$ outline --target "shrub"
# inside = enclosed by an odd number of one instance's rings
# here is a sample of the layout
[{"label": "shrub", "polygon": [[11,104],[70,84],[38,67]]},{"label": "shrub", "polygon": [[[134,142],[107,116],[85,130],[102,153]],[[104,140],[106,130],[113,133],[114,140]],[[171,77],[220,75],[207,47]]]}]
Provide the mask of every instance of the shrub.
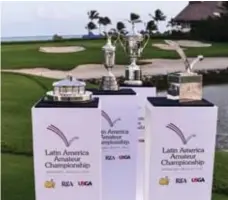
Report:
[{"label": "shrub", "polygon": [[52,40],[55,41],[61,41],[63,39],[62,36],[60,36],[56,34],[54,36],[53,34]]}]

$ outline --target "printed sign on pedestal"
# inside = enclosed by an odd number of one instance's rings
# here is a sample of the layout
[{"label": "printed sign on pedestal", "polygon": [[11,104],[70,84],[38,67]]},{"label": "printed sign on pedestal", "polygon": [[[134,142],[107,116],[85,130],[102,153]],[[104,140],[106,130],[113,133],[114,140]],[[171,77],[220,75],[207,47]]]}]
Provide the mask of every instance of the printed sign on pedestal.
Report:
[{"label": "printed sign on pedestal", "polygon": [[102,129],[101,133],[102,141],[102,186],[103,199],[110,200],[117,200],[135,199],[136,193],[136,167],[137,145],[137,129],[136,125],[137,119],[137,101],[135,93],[134,95],[98,95],[102,102]]},{"label": "printed sign on pedestal", "polygon": [[151,105],[148,101],[147,117],[148,119],[146,123],[148,128],[146,131],[146,157],[145,180],[145,200],[160,199],[166,199],[167,197],[171,200],[190,200],[194,199],[211,200],[214,157],[217,116],[217,107],[213,106],[189,107],[158,107]]},{"label": "printed sign on pedestal", "polygon": [[143,194],[144,182],[143,173],[144,175],[145,151],[144,139],[145,129],[145,107],[148,95],[149,96],[156,96],[156,88],[154,87],[130,87],[137,93],[138,105],[138,118],[137,122],[138,134],[138,145],[137,150],[138,148],[137,157],[137,180],[136,199],[139,200],[143,200]]},{"label": "printed sign on pedestal", "polygon": [[39,108],[33,107],[32,111],[33,129],[34,162],[35,176],[36,200],[49,200],[51,199],[60,200],[64,199],[71,200],[79,199],[84,200],[90,199],[101,200],[101,140],[100,136],[101,124],[101,111],[97,108]]}]

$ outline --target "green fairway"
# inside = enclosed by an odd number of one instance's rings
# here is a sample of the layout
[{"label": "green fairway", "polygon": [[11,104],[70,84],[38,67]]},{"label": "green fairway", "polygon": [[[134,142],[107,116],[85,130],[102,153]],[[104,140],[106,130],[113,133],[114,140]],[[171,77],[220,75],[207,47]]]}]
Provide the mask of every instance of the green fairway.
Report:
[{"label": "green fairway", "polygon": [[2,172],[1,176],[2,180],[1,197],[2,200],[35,200],[34,184],[33,161],[32,157],[14,155],[10,154],[0,154],[2,155],[1,160],[2,158]]},{"label": "green fairway", "polygon": [[[33,162],[32,155],[31,107],[40,97],[44,95],[46,91],[52,87],[51,85],[53,80],[45,78],[23,75],[7,73],[2,73],[2,153],[2,200],[35,200],[34,187]],[[213,190],[216,194],[213,194],[213,200],[228,200],[228,153],[222,152],[216,152],[214,175]],[[88,87],[96,87],[93,85],[88,85]],[[16,155],[21,154],[23,155]]]},{"label": "green fairway", "polygon": [[[78,65],[83,64],[89,64],[93,63],[98,64],[103,63],[103,53],[101,49],[104,44],[105,44],[105,40],[79,40],[75,41],[65,41],[57,43],[52,42],[46,43],[38,43],[14,44],[3,44],[1,49],[2,57],[2,68],[5,69],[31,68],[38,67],[43,67],[53,69],[59,69],[68,70],[73,68]],[[213,43],[212,47],[192,48],[187,48],[186,52],[188,56],[197,56],[198,54],[202,54],[207,57],[215,57],[228,56],[228,43]],[[143,54],[143,58],[149,59],[152,58],[179,58],[176,52],[172,51],[161,50],[156,47],[152,47],[152,43],[164,43],[164,40],[150,40]],[[87,49],[84,51],[72,53],[54,54],[39,52],[39,47],[44,46],[82,46]],[[117,64],[124,64],[128,62],[128,58],[127,57],[120,46],[117,46],[116,61]]]},{"label": "green fairway", "polygon": [[[50,79],[32,76],[20,75],[21,74],[2,73],[2,136],[2,151],[7,152],[12,152],[32,154],[32,140],[31,129],[32,131],[31,122],[31,109],[32,105],[42,97],[48,89],[52,88],[52,83],[54,80]],[[87,86],[92,87],[92,84]]]},{"label": "green fairway", "polygon": [[[33,161],[32,157],[23,156],[7,154],[2,154],[2,200],[35,200],[34,184],[33,165]],[[228,195],[213,193],[213,197],[212,200],[228,200]],[[225,158],[228,159],[228,153]]]}]

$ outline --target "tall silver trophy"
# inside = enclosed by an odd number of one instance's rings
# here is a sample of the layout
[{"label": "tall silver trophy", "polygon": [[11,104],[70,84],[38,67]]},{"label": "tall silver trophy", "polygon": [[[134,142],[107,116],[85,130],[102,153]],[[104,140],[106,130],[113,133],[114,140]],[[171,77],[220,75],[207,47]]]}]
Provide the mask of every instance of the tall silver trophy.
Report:
[{"label": "tall silver trophy", "polygon": [[[107,75],[103,76],[101,82],[100,89],[103,90],[117,90],[119,89],[116,78],[112,72],[112,69],[115,65],[115,52],[116,48],[112,43],[112,33],[110,32],[106,34],[107,36],[107,42],[102,48],[102,49],[104,53],[104,67],[105,67],[107,71]],[[116,40],[114,43],[115,44]]]},{"label": "tall silver trophy", "polygon": [[142,53],[146,46],[149,40],[149,34],[146,33],[142,34],[137,31],[135,27],[135,23],[140,22],[142,21],[137,19],[135,20],[130,20],[129,22],[131,23],[132,27],[130,32],[124,35],[122,35],[119,38],[120,43],[123,48],[125,52],[129,57],[130,61],[130,65],[126,66],[125,71],[125,79],[124,84],[129,85],[142,85],[142,79],[141,81],[142,76],[141,69],[139,65],[137,65],[137,61],[139,57],[140,58]]},{"label": "tall silver trophy", "polygon": [[168,81],[168,85],[167,98],[170,99],[175,100],[179,100],[179,102],[185,102],[201,100],[202,98],[202,75],[198,74],[195,72],[193,72],[193,68],[197,62],[204,60],[202,55],[200,55],[191,62],[189,61],[184,52],[179,45],[179,44],[173,41],[169,40],[165,40],[165,42],[174,48],[180,56],[184,63],[185,67],[185,71],[183,72],[170,73],[167,77]]},{"label": "tall silver trophy", "polygon": [[72,102],[87,102],[92,100],[92,92],[88,91],[85,90],[86,84],[85,82],[80,81],[76,80],[73,76],[69,75],[68,74],[67,78],[53,83],[53,91],[49,91],[46,93],[45,100],[53,101]]}]

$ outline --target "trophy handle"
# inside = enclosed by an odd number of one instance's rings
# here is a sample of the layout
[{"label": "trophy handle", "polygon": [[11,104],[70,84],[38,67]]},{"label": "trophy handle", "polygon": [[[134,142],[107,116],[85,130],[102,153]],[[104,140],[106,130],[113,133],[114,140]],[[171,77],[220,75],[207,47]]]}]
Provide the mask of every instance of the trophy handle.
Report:
[{"label": "trophy handle", "polygon": [[192,61],[190,65],[189,72],[192,72],[193,70],[193,66],[194,68],[195,64],[203,60],[204,59],[203,55],[198,55],[200,56],[196,56],[198,57],[196,58]]},{"label": "trophy handle", "polygon": [[115,39],[113,42],[114,46],[116,46],[116,44],[119,39],[119,34],[117,33],[116,41]]},{"label": "trophy handle", "polygon": [[125,53],[127,54],[126,48],[121,40],[121,36],[120,38],[121,34],[117,34],[120,36],[118,36],[118,40],[122,47]]},{"label": "trophy handle", "polygon": [[191,71],[191,69],[189,61],[187,58],[187,57],[183,50],[179,45],[179,44],[171,40],[165,40],[166,43],[174,48],[179,55],[182,59],[185,65],[186,72],[187,71]]},{"label": "trophy handle", "polygon": [[141,51],[143,51],[147,45],[149,41],[150,37],[149,34],[146,34],[144,38],[144,40],[147,36],[147,38],[142,48],[141,47]]}]

